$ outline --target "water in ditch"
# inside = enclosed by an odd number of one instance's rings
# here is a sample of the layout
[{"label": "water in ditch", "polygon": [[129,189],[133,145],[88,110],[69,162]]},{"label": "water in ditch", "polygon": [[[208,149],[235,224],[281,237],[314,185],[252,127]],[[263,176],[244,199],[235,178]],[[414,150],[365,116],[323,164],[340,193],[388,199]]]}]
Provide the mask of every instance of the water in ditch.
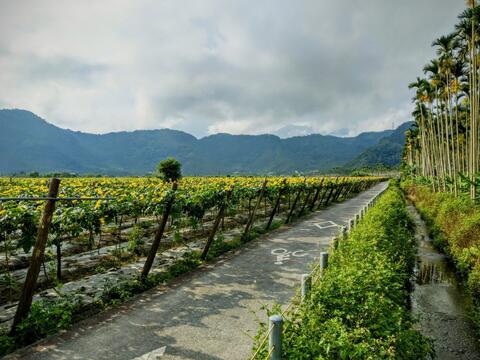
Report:
[{"label": "water in ditch", "polygon": [[428,228],[413,205],[409,204],[408,209],[416,224],[416,237],[418,246],[417,261],[415,272],[415,288],[412,294],[412,309],[414,313],[420,320],[418,326],[422,333],[433,340],[437,358],[441,360],[460,359],[480,359],[480,343],[468,318],[466,311],[468,300],[457,280],[454,272],[447,262],[445,255],[435,249],[428,235]]}]

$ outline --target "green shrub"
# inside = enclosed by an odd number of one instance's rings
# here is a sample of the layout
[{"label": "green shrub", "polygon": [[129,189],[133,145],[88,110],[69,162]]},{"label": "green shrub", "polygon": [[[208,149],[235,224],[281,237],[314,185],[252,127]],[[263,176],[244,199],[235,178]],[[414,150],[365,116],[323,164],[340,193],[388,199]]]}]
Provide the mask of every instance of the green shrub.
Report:
[{"label": "green shrub", "polygon": [[[432,348],[428,340],[412,327],[414,323],[407,305],[409,298],[409,283],[415,260],[415,246],[413,224],[408,215],[401,192],[394,185],[382,197],[375,207],[370,210],[365,217],[349,235],[348,239],[340,241],[338,248],[330,256],[328,268],[321,279],[314,282],[309,297],[298,307],[297,311],[286,316],[284,325],[283,356],[288,359],[370,359],[374,358],[405,359],[424,359],[432,353]],[[267,330],[264,323],[257,337],[256,347]],[[262,349],[262,355],[266,355],[266,349]]]},{"label": "green shrub", "polygon": [[236,238],[228,242],[224,241],[224,239],[223,235],[216,236],[209,250],[207,259],[209,260],[214,259],[223,254],[229,251],[239,247],[242,244],[239,238]]},{"label": "green shrub", "polygon": [[134,225],[128,235],[128,240],[127,249],[129,252],[139,256],[141,255],[145,255],[146,251],[145,246],[145,242],[143,239],[145,235],[146,231],[145,229],[138,225]]},{"label": "green shrub", "polygon": [[473,300],[475,305],[480,306],[480,263],[477,263],[477,265],[470,273],[468,279],[468,286],[471,292]]},{"label": "green shrub", "polygon": [[15,339],[12,337],[5,334],[1,335],[0,336],[0,357],[1,357],[15,350]]},{"label": "green shrub", "polygon": [[48,300],[44,299],[37,301],[33,303],[27,316],[17,327],[15,338],[16,345],[23,345],[28,344],[45,337],[56,333],[60,330],[65,329],[73,323],[73,318],[75,313],[81,306],[81,300],[77,297],[67,295],[60,298]]},{"label": "green shrub", "polygon": [[158,164],[157,171],[160,177],[165,181],[170,182],[174,182],[180,180],[182,176],[181,169],[181,163],[171,157],[162,161]]}]

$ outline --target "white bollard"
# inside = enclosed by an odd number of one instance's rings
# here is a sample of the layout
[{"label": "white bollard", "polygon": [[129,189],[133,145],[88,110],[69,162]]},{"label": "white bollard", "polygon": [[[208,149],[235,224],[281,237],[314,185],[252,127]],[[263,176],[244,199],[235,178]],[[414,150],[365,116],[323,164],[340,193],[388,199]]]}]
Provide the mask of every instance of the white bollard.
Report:
[{"label": "white bollard", "polygon": [[301,280],[301,296],[302,302],[304,301],[309,294],[309,293],[311,289],[312,280],[310,274],[303,274]]},{"label": "white bollard", "polygon": [[328,252],[321,252],[320,255],[320,269],[322,276],[324,271],[328,266],[328,256],[329,256]]},{"label": "white bollard", "polygon": [[269,353],[271,350],[270,360],[281,360],[282,348],[282,334],[283,320],[280,315],[274,315],[269,317],[269,329],[270,333],[269,338]]},{"label": "white bollard", "polygon": [[349,233],[352,229],[353,230],[355,223],[354,224],[354,219],[350,219],[349,222]]}]

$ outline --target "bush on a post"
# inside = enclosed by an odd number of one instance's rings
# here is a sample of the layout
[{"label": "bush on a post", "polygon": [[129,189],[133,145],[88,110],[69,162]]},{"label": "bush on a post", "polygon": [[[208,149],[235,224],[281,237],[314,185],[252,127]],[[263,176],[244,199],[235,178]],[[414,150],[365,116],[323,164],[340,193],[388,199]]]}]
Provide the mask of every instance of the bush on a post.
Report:
[{"label": "bush on a post", "polygon": [[168,218],[172,209],[173,204],[175,200],[175,194],[178,185],[177,181],[181,179],[181,164],[173,158],[169,158],[160,162],[158,166],[158,172],[160,177],[165,181],[172,183],[172,190],[171,195],[167,197],[163,214],[150,249],[140,276],[142,282],[145,282],[153,264],[162,237],[165,230]]},{"label": "bush on a post", "polygon": [[181,179],[182,175],[181,170],[181,163],[174,158],[170,157],[165,160],[161,161],[160,162],[157,167],[157,172],[160,178],[165,181],[170,182],[176,182]]}]

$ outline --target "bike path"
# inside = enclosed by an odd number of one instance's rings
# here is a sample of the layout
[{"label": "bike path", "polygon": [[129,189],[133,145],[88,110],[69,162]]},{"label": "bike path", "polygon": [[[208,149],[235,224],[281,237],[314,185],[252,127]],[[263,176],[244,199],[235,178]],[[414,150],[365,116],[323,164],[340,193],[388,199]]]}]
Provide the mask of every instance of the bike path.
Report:
[{"label": "bike path", "polygon": [[307,272],[311,263],[318,261],[319,253],[326,250],[340,230],[339,226],[344,226],[372,199],[388,186],[384,181],[353,198],[317,211],[290,225],[280,228],[249,243],[218,261],[180,279],[170,286],[151,289],[120,306],[97,315],[74,326],[60,335],[47,339],[7,357],[11,359],[119,359],[123,360],[172,359],[247,359],[251,354],[253,340],[258,328],[258,319],[266,321],[266,313],[261,307],[275,302],[285,305],[289,303],[300,283],[301,275]]}]

